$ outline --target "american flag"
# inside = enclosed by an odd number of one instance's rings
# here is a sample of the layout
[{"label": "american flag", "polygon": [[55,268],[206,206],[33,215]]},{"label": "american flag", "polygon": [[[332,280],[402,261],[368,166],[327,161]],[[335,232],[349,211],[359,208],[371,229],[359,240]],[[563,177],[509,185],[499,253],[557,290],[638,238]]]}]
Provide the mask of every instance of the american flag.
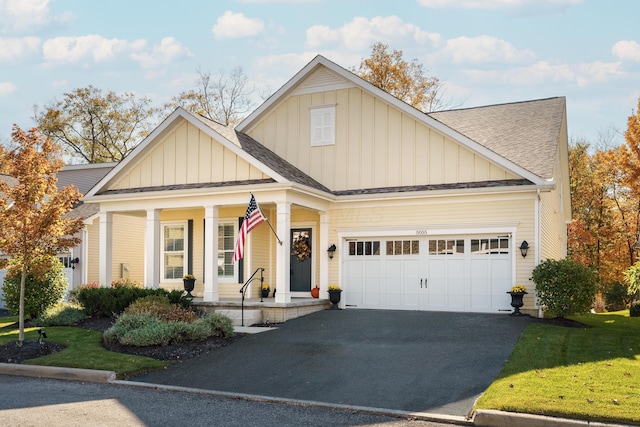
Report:
[{"label": "american flag", "polygon": [[243,258],[244,243],[249,232],[261,223],[265,221],[265,219],[252,193],[246,213],[238,234],[232,260],[232,264]]}]

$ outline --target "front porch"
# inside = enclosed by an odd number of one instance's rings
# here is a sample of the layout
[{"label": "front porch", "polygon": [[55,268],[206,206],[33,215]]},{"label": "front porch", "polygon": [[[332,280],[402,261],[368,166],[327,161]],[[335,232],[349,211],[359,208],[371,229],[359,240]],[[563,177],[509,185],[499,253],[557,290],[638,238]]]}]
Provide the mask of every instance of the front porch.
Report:
[{"label": "front porch", "polygon": [[251,311],[261,311],[261,320],[257,323],[281,323],[319,311],[327,309],[332,305],[328,299],[306,298],[292,298],[290,302],[276,302],[275,298],[271,297],[269,298],[249,298],[245,299],[244,304],[240,298],[223,298],[218,301],[203,301],[203,298],[194,298],[192,302],[193,306],[197,307],[209,312],[214,311],[220,311],[226,314],[233,312],[238,314],[233,316],[241,319],[243,307],[246,315],[244,326],[250,326],[248,313]]}]

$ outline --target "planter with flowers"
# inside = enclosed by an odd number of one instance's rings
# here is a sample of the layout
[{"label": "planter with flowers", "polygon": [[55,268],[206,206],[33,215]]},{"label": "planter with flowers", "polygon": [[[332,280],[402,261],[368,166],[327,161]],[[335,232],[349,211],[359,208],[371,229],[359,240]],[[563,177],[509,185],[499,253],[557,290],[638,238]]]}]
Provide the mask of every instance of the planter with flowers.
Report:
[{"label": "planter with flowers", "polygon": [[196,278],[193,274],[186,274],[183,278],[183,283],[184,289],[187,293],[186,297],[189,298],[193,298],[193,295],[190,293],[194,290]]},{"label": "planter with flowers", "polygon": [[512,291],[506,292],[511,295],[511,306],[515,309],[509,316],[521,316],[524,314],[520,312],[520,308],[524,305],[523,301],[523,297],[527,294],[526,289],[523,285],[516,285],[511,288]]},{"label": "planter with flowers", "polygon": [[269,284],[265,283],[261,285],[261,297],[264,298],[268,297],[270,292],[270,288]]},{"label": "planter with flowers", "polygon": [[338,310],[340,309],[338,305],[340,301],[342,289],[337,285],[329,285],[328,290],[330,302],[333,304],[331,308],[333,310]]}]

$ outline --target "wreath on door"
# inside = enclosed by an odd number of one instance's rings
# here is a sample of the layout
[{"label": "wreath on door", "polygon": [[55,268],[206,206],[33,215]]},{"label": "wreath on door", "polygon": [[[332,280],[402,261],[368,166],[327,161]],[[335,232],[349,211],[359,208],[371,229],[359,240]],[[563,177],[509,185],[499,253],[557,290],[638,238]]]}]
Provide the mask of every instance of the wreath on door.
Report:
[{"label": "wreath on door", "polygon": [[311,254],[311,250],[308,243],[308,238],[301,234],[293,240],[292,247],[293,254],[294,254],[299,262],[303,262],[305,259],[309,258]]}]

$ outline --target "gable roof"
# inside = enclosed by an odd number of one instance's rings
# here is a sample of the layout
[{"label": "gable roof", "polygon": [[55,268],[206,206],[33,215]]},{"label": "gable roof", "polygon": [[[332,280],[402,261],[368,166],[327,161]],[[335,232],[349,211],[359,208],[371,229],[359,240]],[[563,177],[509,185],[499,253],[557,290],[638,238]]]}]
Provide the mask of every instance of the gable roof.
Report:
[{"label": "gable roof", "polygon": [[417,109],[377,87],[346,69],[318,54],[314,59],[310,62],[252,113],[237,126],[238,131],[247,132],[260,122],[261,118],[279,105],[309,77],[317,70],[325,67],[337,76],[391,105],[399,110],[441,133],[447,137],[494,163],[513,173],[538,185],[548,184],[546,177],[537,174],[515,161],[484,145],[479,141],[474,140],[456,128],[448,125],[441,121]]},{"label": "gable roof", "polygon": [[428,113],[429,116],[448,126],[496,153],[514,162],[540,177],[547,179],[552,179],[555,161],[566,105],[564,96],[545,99]]}]

